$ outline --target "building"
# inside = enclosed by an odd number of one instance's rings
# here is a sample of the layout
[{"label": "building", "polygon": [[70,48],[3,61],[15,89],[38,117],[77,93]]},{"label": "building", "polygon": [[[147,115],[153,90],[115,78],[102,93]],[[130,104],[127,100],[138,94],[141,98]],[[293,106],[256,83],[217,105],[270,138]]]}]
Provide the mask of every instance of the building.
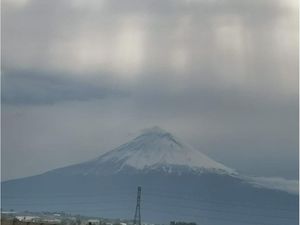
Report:
[{"label": "building", "polygon": [[36,222],[40,220],[40,218],[36,216],[16,216],[16,219],[20,221],[27,222]]}]

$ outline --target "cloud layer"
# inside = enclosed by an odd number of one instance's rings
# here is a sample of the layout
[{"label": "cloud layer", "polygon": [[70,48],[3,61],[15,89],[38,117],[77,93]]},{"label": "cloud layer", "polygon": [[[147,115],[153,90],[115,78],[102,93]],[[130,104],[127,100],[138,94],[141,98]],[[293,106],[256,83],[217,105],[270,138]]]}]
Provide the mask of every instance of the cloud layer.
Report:
[{"label": "cloud layer", "polygon": [[[298,18],[296,0],[266,0],[252,1],[225,0],[221,1],[185,0],[138,0],[111,1],[79,0],[71,1],[63,0],[44,1],[32,0],[4,0],[3,4],[2,39],[2,93],[3,143],[4,179],[33,174],[51,168],[97,156],[131,137],[137,130],[158,125],[177,134],[214,158],[237,169],[250,174],[296,177],[298,173]],[[29,162],[24,165],[23,158]],[[51,156],[51,161],[44,159]],[[12,169],[13,164],[19,165]]]}]

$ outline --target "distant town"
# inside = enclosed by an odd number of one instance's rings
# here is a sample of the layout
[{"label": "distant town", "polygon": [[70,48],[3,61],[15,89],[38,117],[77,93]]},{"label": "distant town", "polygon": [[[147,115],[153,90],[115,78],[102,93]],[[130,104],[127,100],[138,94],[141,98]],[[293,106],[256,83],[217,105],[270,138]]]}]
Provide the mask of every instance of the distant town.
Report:
[{"label": "distant town", "polygon": [[[28,211],[16,212],[13,210],[1,211],[1,225],[19,225],[23,224],[30,225],[38,224],[36,225],[47,225],[45,224],[54,225],[113,225],[132,225],[135,223],[131,220],[121,219],[112,219],[99,217],[95,217],[80,215],[79,214],[75,215],[63,212],[34,212]],[[191,223],[170,221],[170,225],[198,225],[192,222]],[[164,225],[162,224],[157,224],[141,222],[142,225]]]},{"label": "distant town", "polygon": [[133,221],[118,219],[108,219],[97,217],[91,217],[80,215],[74,215],[63,212],[29,212],[31,211],[16,212],[12,210],[7,211],[1,211],[1,219],[10,220],[8,221],[14,220],[23,222],[42,223],[52,224],[71,225],[124,225],[131,224]]}]

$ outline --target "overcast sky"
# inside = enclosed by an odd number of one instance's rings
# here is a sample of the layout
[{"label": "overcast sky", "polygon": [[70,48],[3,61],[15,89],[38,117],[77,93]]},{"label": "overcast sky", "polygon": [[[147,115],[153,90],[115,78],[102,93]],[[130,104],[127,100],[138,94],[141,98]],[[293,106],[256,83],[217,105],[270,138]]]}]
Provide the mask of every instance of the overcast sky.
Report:
[{"label": "overcast sky", "polygon": [[251,175],[298,178],[298,9],[297,0],[115,0],[2,0],[2,179],[6,180],[40,173],[55,168],[84,161],[100,155],[139,134],[142,129],[157,125],[173,133],[216,160],[243,173]]}]

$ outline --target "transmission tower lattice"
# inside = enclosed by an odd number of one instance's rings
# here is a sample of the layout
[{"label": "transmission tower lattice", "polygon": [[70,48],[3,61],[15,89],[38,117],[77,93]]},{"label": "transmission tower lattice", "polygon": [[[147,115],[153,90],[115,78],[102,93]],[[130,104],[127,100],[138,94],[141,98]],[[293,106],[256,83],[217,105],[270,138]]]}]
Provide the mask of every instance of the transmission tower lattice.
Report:
[{"label": "transmission tower lattice", "polygon": [[141,217],[140,210],[141,194],[141,188],[139,185],[137,195],[137,200],[135,213],[134,218],[133,225],[141,225]]}]

